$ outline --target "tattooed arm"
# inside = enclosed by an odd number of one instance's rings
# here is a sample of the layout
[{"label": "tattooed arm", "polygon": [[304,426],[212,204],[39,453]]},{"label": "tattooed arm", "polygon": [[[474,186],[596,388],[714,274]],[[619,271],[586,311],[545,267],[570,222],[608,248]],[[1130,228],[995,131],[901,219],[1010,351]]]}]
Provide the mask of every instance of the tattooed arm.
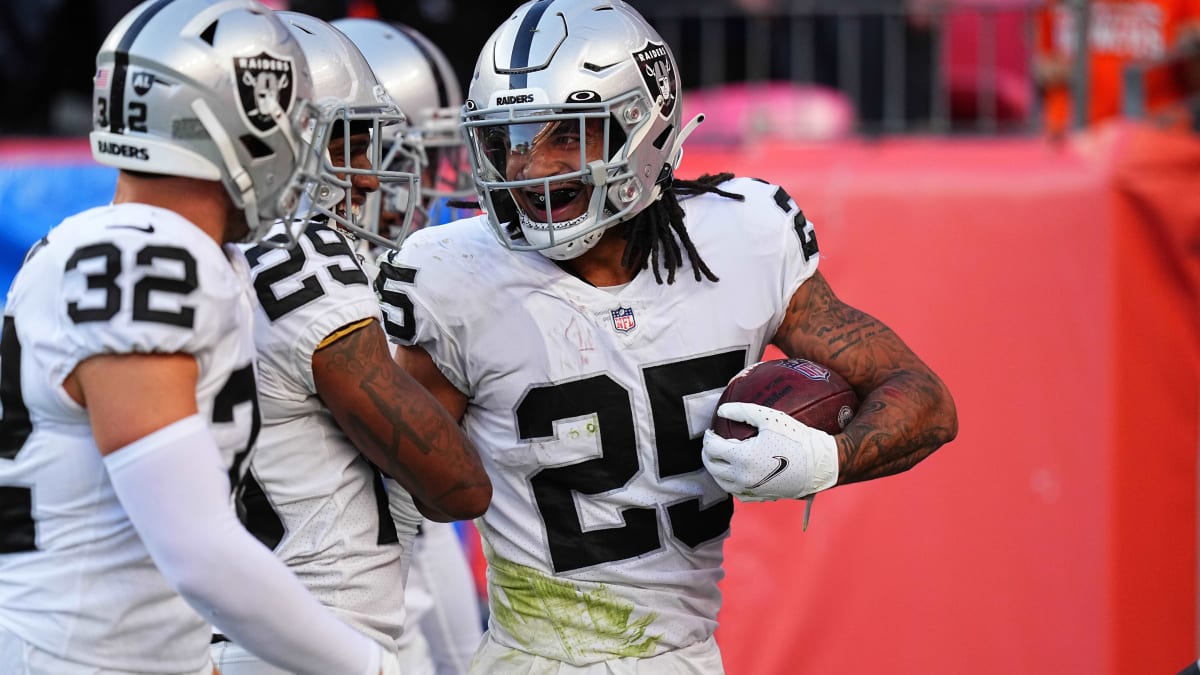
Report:
[{"label": "tattooed arm", "polygon": [[427,518],[444,521],[474,518],[483,514],[491,500],[491,485],[473,445],[466,439],[455,420],[432,395],[392,359],[382,327],[374,319],[315,351],[312,363],[317,393],[345,433],[365,457],[409,491]]},{"label": "tattooed arm", "polygon": [[957,415],[950,392],[937,375],[933,373],[891,329],[873,317],[840,301],[819,271],[796,291],[791,300],[784,320],[773,341],[784,353],[823,363],[841,375],[854,387],[861,401],[858,414],[836,439],[840,466],[837,484],[867,480],[906,471],[957,435]]}]

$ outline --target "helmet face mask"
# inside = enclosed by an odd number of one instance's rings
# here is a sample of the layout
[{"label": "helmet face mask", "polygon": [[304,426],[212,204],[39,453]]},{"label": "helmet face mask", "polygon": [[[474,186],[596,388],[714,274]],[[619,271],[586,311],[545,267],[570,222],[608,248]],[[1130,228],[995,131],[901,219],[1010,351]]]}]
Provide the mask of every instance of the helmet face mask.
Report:
[{"label": "helmet face mask", "polygon": [[[513,250],[535,250],[558,261],[574,258],[590,249],[608,228],[632,218],[658,199],[679,159],[680,121],[679,82],[674,59],[662,39],[637,12],[619,0],[558,0],[526,3],[492,35],[482,51],[462,117],[478,196],[500,241]],[[532,148],[522,148],[518,126],[536,121],[564,123],[570,119],[578,130],[601,122],[603,137],[581,144],[577,161],[563,164],[552,174],[546,166],[534,171],[514,172],[511,163]],[[534,208],[565,196],[552,194],[554,186],[574,181],[587,186],[592,192],[584,215]],[[529,195],[530,186],[541,186],[542,195]]]},{"label": "helmet face mask", "polygon": [[396,203],[408,208],[415,204],[420,178],[415,172],[388,164],[383,154],[391,129],[403,123],[404,116],[398,111],[364,110],[330,102],[320,113],[320,121],[311,131],[313,145],[320,149],[320,166],[305,203],[310,207],[307,217],[321,216],[346,231],[373,244],[390,248],[399,245],[380,226],[380,207],[386,203]]},{"label": "helmet face mask", "polygon": [[318,182],[306,199],[312,210],[309,216],[320,215],[345,231],[380,246],[393,247],[399,243],[380,231],[380,204],[396,201],[399,194],[413,195],[407,202],[414,203],[420,179],[416,172],[393,169],[386,164],[383,151],[386,139],[407,120],[374,74],[362,53],[348,37],[329,23],[298,12],[281,11],[276,13],[285,23],[304,51],[313,75],[314,98],[321,112],[318,123],[309,129],[310,140],[322,156]]},{"label": "helmet face mask", "polygon": [[412,144],[424,150],[426,179],[423,183],[422,194],[426,203],[442,199],[467,199],[475,194],[465,144],[459,125],[460,109],[456,107],[435,109],[421,119],[410,134]]},{"label": "helmet face mask", "polygon": [[435,220],[432,212],[446,200],[470,199],[474,192],[463,139],[458,126],[462,97],[459,83],[448,60],[438,47],[409,27],[370,19],[350,18],[331,22],[356,44],[391,97],[401,105],[407,116],[406,123],[387,132],[384,166],[391,169],[421,174],[420,190],[399,190],[389,199],[382,199],[381,228],[394,241],[402,241],[410,231],[424,226]]},{"label": "helmet face mask", "polygon": [[99,163],[131,171],[222,182],[234,206],[244,212],[251,239],[263,236],[275,219],[294,216],[320,160],[301,134],[318,115],[312,104],[312,84],[306,58],[281,22],[268,9],[251,0],[177,0],[171,2],[147,1],[125,16],[110,33],[97,53],[93,100],[93,130],[90,135],[93,156]]}]

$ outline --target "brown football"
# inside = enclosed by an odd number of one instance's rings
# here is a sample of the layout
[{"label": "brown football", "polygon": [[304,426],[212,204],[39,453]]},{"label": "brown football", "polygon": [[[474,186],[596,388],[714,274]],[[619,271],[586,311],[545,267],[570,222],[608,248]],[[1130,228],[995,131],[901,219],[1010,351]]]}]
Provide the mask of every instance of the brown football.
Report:
[{"label": "brown football", "polygon": [[[834,434],[839,433],[858,410],[858,398],[854,391],[842,377],[824,366],[805,359],[792,358],[763,361],[747,367],[731,380],[720,397],[718,405],[728,402],[743,402],[760,404],[781,411],[809,426]],[[757,434],[757,429],[750,425],[715,416],[711,427],[716,434],[729,439],[745,439]]]}]

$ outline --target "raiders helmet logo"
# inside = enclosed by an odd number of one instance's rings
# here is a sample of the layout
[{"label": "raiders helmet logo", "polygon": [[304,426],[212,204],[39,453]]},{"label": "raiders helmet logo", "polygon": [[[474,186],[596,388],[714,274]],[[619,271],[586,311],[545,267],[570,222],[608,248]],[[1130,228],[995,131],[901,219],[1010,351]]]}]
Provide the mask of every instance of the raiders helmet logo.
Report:
[{"label": "raiders helmet logo", "polygon": [[633,54],[635,62],[649,91],[654,97],[654,106],[663,118],[670,118],[677,101],[676,75],[670,54],[664,45],[648,42],[646,47]]},{"label": "raiders helmet logo", "polygon": [[235,57],[234,62],[235,79],[243,117],[259,135],[265,135],[277,125],[272,112],[278,107],[285,114],[291,111],[295,94],[293,61],[264,52],[252,57]]}]

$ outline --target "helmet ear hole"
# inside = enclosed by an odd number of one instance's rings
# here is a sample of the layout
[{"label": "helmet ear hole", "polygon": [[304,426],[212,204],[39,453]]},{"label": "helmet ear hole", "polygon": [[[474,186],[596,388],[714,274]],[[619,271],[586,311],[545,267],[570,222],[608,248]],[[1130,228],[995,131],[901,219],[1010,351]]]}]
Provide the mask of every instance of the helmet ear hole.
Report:
[{"label": "helmet ear hole", "polygon": [[626,144],[628,137],[616,115],[614,114],[609,116],[609,133],[608,144],[609,150],[608,155],[605,159],[609,161],[613,160],[614,158]]},{"label": "helmet ear hole", "polygon": [[251,134],[243,134],[239,139],[243,146],[252,158],[257,159],[268,157],[274,153],[271,147],[255,136]]},{"label": "helmet ear hole", "polygon": [[654,147],[659,150],[663,150],[667,142],[675,128],[674,125],[668,125],[652,142]]}]

